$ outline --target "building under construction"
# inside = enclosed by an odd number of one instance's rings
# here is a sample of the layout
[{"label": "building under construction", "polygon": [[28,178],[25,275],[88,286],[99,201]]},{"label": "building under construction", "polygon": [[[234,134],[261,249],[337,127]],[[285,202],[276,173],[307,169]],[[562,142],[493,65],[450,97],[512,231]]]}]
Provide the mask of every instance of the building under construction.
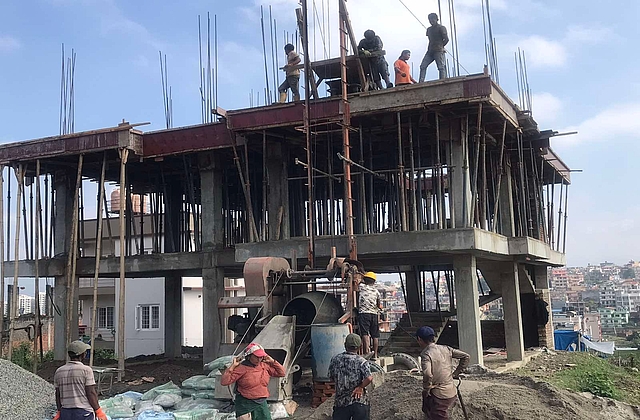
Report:
[{"label": "building under construction", "polygon": [[[547,267],[564,265],[569,169],[549,146],[555,131],[539,129],[529,112],[522,111],[486,73],[379,90],[351,89],[352,85],[366,86],[366,60],[347,55],[344,47],[341,58],[306,64],[307,74],[337,81],[335,95],[297,102],[229,111],[218,110],[217,122],[145,133],[125,121],[116,127],[1,145],[0,164],[14,169],[11,180],[3,179],[0,208],[4,212],[0,252],[5,257],[3,277],[55,277],[55,358],[65,358],[65,344],[75,336],[78,278],[128,278],[165,277],[165,354],[171,358],[181,355],[182,303],[181,276],[202,276],[204,359],[208,362],[220,354],[225,278],[241,278],[246,261],[259,257],[283,257],[300,278],[323,272],[332,257],[341,256],[359,261],[368,271],[401,274],[409,313],[401,323],[404,331],[390,335],[387,352],[405,350],[414,345],[401,334],[425,321],[441,333],[450,319],[456,316],[458,347],[471,354],[472,363],[483,363],[482,327],[478,307],[501,296],[504,310],[504,336],[509,360],[523,360],[525,346],[553,346],[551,322],[540,329],[536,317],[536,292],[549,301]],[[99,219],[118,217],[120,231],[98,227],[96,248],[83,246],[85,222],[82,210],[94,199]],[[449,295],[448,311],[427,312],[426,290],[439,289],[441,274]],[[284,302],[316,287],[317,278],[276,292]],[[121,187],[117,212],[104,212],[106,182]],[[100,242],[120,238],[112,256],[101,253]],[[251,294],[272,297],[277,286],[267,280],[263,290]],[[97,184],[98,198],[85,194],[89,182]],[[143,232],[151,232],[151,246],[141,246]],[[347,45],[348,19],[343,19],[343,45]],[[134,193],[147,202],[132,203]],[[124,314],[119,319],[118,330],[124,330]],[[137,207],[150,209],[149,214],[133,211]],[[307,86],[313,91],[315,77]],[[123,281],[118,292],[124,297]]]}]

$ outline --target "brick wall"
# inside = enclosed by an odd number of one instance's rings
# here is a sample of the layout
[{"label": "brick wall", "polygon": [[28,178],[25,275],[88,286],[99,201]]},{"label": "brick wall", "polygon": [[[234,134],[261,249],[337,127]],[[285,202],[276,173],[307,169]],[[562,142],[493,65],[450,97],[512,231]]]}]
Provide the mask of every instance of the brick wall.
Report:
[{"label": "brick wall", "polygon": [[[34,333],[35,317],[30,314],[21,316],[16,322],[16,330],[14,334],[14,348],[18,346],[23,342],[29,342],[33,343]],[[53,317],[41,317],[42,329],[42,335],[43,351],[46,352],[53,349],[54,343],[54,336]],[[2,332],[2,341],[3,351],[7,349],[9,337],[9,321],[5,318],[4,323],[5,331]],[[29,326],[29,331],[24,330],[18,328],[24,328]]]}]

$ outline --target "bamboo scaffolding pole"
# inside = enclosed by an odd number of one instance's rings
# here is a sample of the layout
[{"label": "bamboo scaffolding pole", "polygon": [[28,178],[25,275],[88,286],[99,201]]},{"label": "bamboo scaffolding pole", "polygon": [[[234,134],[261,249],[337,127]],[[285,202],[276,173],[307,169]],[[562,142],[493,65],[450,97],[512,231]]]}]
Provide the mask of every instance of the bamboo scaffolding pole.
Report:
[{"label": "bamboo scaffolding pole", "polygon": [[[41,338],[41,321],[40,316],[41,312],[39,294],[40,289],[39,286],[40,279],[39,272],[39,265],[41,245],[40,242],[42,225],[40,224],[42,208],[41,209],[40,184],[40,173],[41,169],[40,160],[36,160],[35,190],[36,190],[36,212],[35,245],[34,253],[35,263],[34,295],[35,297],[35,313],[36,317],[35,322],[34,350],[33,359],[33,374],[37,373],[38,363],[37,357],[38,351],[38,339]],[[42,353],[42,348],[40,350]]]},{"label": "bamboo scaffolding pole", "polygon": [[565,202],[564,213],[564,217],[563,234],[563,238],[562,253],[566,253],[566,235],[567,231],[568,205],[568,190],[569,186],[568,184],[565,188],[565,197],[564,204]]},{"label": "bamboo scaffolding pole", "polygon": [[478,112],[476,132],[474,136],[475,150],[473,176],[471,183],[472,191],[472,196],[470,210],[471,212],[470,223],[474,224],[476,213],[478,190],[478,176],[479,164],[480,148],[482,124],[482,103],[479,103]]},{"label": "bamboo scaffolding pole", "polygon": [[105,177],[107,161],[105,152],[103,156],[101,175],[98,187],[98,191],[97,223],[96,247],[93,286],[93,297],[91,323],[91,348],[89,366],[93,366],[95,349],[96,326],[98,298],[98,284],[100,265],[102,241],[103,219],[102,215],[103,209],[103,204],[105,193]]},{"label": "bamboo scaffolding pole", "polygon": [[443,201],[442,192],[442,169],[441,165],[440,134],[440,118],[438,113],[436,113],[436,179],[437,183],[436,187],[437,213],[438,220],[437,224],[439,229],[443,229],[445,225],[443,218],[444,214],[444,210],[442,205]]},{"label": "bamboo scaffolding pole", "polygon": [[506,118],[503,123],[503,128],[502,135],[499,148],[499,156],[497,174],[497,186],[495,191],[494,200],[494,208],[493,213],[491,218],[493,226],[493,231],[497,233],[497,225],[496,220],[499,208],[499,198],[502,180],[502,176],[504,160],[504,149],[506,134],[507,120],[506,122]]},{"label": "bamboo scaffolding pole", "polygon": [[414,150],[413,137],[413,124],[411,118],[409,120],[409,148],[410,156],[409,154],[410,164],[410,188],[412,196],[411,205],[411,215],[412,219],[411,228],[414,230],[419,230],[417,214],[417,200],[416,191],[415,168]]},{"label": "bamboo scaffolding pole", "polygon": [[243,194],[245,199],[246,205],[249,221],[249,226],[251,234],[256,240],[259,238],[258,234],[255,220],[252,207],[252,202],[249,188],[248,187],[248,179],[245,183],[245,176],[242,169],[238,152],[237,151],[237,143],[235,138],[235,134],[231,131],[232,147],[234,155],[234,160],[240,179]]},{"label": "bamboo scaffolding pole", "polygon": [[[266,130],[263,130],[262,137],[263,137],[262,146],[262,165],[263,169],[262,176],[263,180],[262,185],[262,200],[261,221],[262,241],[268,241],[267,228],[267,195],[268,183],[267,160],[267,141]],[[271,6],[270,8],[270,15],[271,13]],[[274,78],[276,77],[274,72]],[[274,87],[275,85],[275,79],[274,81]],[[272,223],[275,221],[269,221]]]},{"label": "bamboo scaffolding pole", "polygon": [[[4,250],[5,246],[4,227],[4,172],[5,166],[0,164],[0,316],[0,337],[4,329],[4,314],[5,306],[4,308],[5,290],[5,274],[4,263],[5,259]],[[4,352],[2,344],[0,339],[0,358],[4,357]]]},{"label": "bamboo scaffolding pole", "polygon": [[400,231],[407,231],[408,229],[407,225],[406,186],[405,182],[406,178],[403,157],[402,129],[401,116],[401,112],[396,112],[397,120],[398,150],[398,185],[399,193],[400,227]]},{"label": "bamboo scaffolding pole", "polygon": [[120,150],[120,187],[119,192],[120,196],[119,205],[119,234],[120,250],[119,261],[120,265],[119,270],[119,290],[118,313],[118,327],[117,331],[118,347],[118,381],[122,381],[125,367],[124,363],[125,359],[125,307],[126,291],[125,286],[126,282],[125,277],[125,258],[124,245],[126,240],[125,233],[125,217],[126,183],[126,166],[129,150],[125,148]]},{"label": "bamboo scaffolding pole", "polygon": [[79,207],[79,186],[82,181],[82,171],[84,155],[80,154],[78,158],[78,163],[76,181],[74,185],[74,195],[71,225],[71,233],[66,270],[67,281],[66,314],[65,335],[66,343],[70,344],[72,336],[72,327],[74,316],[75,284],[76,286],[75,276],[77,256],[77,252]]},{"label": "bamboo scaffolding pole", "polygon": [[487,197],[488,193],[487,184],[486,157],[486,133],[483,133],[480,153],[481,157],[481,181],[482,190],[480,196],[480,211],[479,213],[482,229],[487,230]]},{"label": "bamboo scaffolding pole", "polygon": [[11,302],[9,318],[10,318],[9,339],[7,356],[8,360],[12,359],[14,336],[15,321],[17,312],[19,289],[19,256],[20,234],[20,214],[21,198],[24,186],[24,174],[22,164],[19,164],[17,168],[14,168],[18,186],[16,200],[16,224],[15,233],[14,256],[14,268],[13,291],[11,298]]}]

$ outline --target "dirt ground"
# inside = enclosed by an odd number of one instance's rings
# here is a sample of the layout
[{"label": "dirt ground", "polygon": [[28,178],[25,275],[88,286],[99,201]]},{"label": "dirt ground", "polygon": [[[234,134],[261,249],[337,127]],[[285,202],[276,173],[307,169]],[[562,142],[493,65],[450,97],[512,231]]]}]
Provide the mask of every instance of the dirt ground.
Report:
[{"label": "dirt ground", "polygon": [[[640,409],[607,399],[590,397],[558,389],[544,382],[537,382],[530,378],[507,374],[472,375],[464,379],[460,389],[469,417],[475,420],[526,420],[535,419],[598,420],[603,418],[619,420],[630,420],[640,418]],[[421,378],[402,372],[394,372],[386,375],[384,384],[371,393],[371,420],[423,420],[421,409]],[[330,400],[321,406],[308,418],[314,420],[330,420],[333,402]],[[461,420],[465,417],[458,401],[451,411],[451,420]]]},{"label": "dirt ground", "polygon": [[[133,361],[125,364],[126,371],[125,375],[124,382],[118,383],[114,380],[111,393],[103,395],[106,398],[127,391],[145,392],[154,387],[172,381],[179,386],[186,378],[203,373],[202,359],[153,359],[145,361]],[[53,377],[57,368],[64,364],[63,362],[48,362],[39,370],[38,375],[49,382],[53,382]],[[153,382],[146,382],[142,381],[142,377],[153,378]]]}]

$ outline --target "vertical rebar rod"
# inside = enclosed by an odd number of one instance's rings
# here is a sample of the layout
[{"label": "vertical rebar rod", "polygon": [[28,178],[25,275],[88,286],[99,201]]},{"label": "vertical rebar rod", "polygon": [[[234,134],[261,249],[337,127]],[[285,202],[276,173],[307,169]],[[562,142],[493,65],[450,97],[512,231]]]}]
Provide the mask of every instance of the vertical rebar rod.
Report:
[{"label": "vertical rebar rod", "polygon": [[9,318],[10,325],[9,330],[9,339],[7,356],[8,360],[12,360],[15,325],[17,311],[19,290],[19,255],[20,233],[20,210],[21,196],[23,192],[24,184],[24,174],[21,162],[15,169],[15,173],[17,181],[16,214],[15,240],[14,249],[14,268],[13,291],[11,298]]},{"label": "vertical rebar rod", "polygon": [[120,187],[119,192],[120,196],[119,205],[119,240],[120,244],[119,263],[119,277],[118,322],[117,336],[118,342],[118,381],[121,381],[124,375],[125,363],[124,365],[125,355],[125,301],[126,297],[125,282],[125,255],[123,243],[127,240],[125,236],[125,202],[127,193],[126,188],[126,166],[129,150],[125,148],[120,150]]}]

